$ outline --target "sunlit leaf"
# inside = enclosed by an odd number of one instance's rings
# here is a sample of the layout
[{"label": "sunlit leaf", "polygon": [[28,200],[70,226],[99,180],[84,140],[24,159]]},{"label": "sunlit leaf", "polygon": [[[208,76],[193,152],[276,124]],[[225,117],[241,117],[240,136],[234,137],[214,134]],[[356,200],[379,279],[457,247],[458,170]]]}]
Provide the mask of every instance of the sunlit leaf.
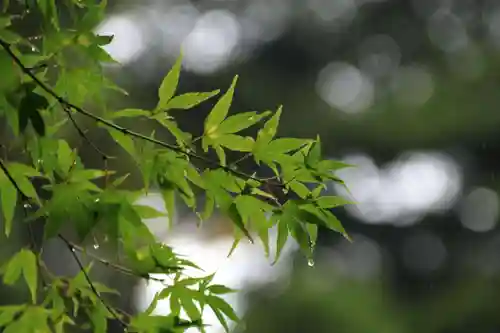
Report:
[{"label": "sunlit leaf", "polygon": [[260,114],[254,111],[252,112],[246,112],[237,114],[229,117],[223,121],[217,129],[217,133],[224,134],[229,134],[236,133],[240,131],[250,127],[269,115],[270,111],[264,112]]},{"label": "sunlit leaf", "polygon": [[345,205],[354,204],[354,202],[348,200],[342,197],[336,196],[325,196],[318,198],[316,202],[320,208],[332,208]]},{"label": "sunlit leaf", "polygon": [[215,132],[217,128],[226,117],[233,99],[234,91],[238,78],[238,76],[235,76],[228,91],[220,98],[209,114],[204,123],[204,133],[209,136],[211,133]]},{"label": "sunlit leaf", "polygon": [[110,113],[108,117],[111,119],[120,118],[131,118],[129,117],[135,118],[141,116],[147,117],[152,113],[150,112],[145,110],[139,109],[124,109],[122,110]]},{"label": "sunlit leaf", "polygon": [[282,107],[280,106],[274,115],[266,122],[264,126],[258,133],[258,137],[257,142],[262,143],[260,142],[266,143],[270,142],[274,137],[276,134],[278,125],[282,111]]},{"label": "sunlit leaf", "polygon": [[192,93],[188,93],[182,94],[178,96],[173,97],[165,106],[164,110],[169,110],[176,109],[185,110],[190,109],[200,104],[218,94],[219,94],[220,90],[215,90],[210,92]]},{"label": "sunlit leaf", "polygon": [[158,104],[156,108],[158,110],[165,109],[168,103],[174,95],[177,89],[180,74],[182,63],[182,53],[177,59],[172,68],[164,78],[159,88],[158,93],[159,100]]},{"label": "sunlit leaf", "polygon": [[310,143],[310,140],[299,139],[295,138],[280,138],[274,140],[270,142],[266,148],[270,154],[281,153],[286,153],[295,150],[299,149]]},{"label": "sunlit leaf", "polygon": [[132,156],[136,156],[136,153],[134,141],[131,137],[113,128],[108,128],[108,130],[110,134],[117,143],[126,151]]},{"label": "sunlit leaf", "polygon": [[236,135],[230,134],[225,135],[221,136],[216,139],[217,144],[219,144],[224,147],[234,151],[249,152],[253,150],[254,140],[250,137],[244,137]]}]

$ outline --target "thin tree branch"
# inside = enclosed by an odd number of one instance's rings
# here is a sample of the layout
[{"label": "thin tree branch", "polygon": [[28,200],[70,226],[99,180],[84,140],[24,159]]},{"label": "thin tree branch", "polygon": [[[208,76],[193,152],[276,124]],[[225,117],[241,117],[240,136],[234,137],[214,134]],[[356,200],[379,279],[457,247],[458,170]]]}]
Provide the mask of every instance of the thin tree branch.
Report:
[{"label": "thin tree branch", "polygon": [[92,291],[100,301],[103,305],[120,324],[124,328],[128,328],[128,324],[121,319],[120,317],[110,305],[108,305],[98,292],[89,276],[84,267],[83,264],[78,256],[75,251],[76,251],[72,244],[65,239],[64,237],[60,237],[65,243],[72,255],[84,276],[88,284]]},{"label": "thin tree branch", "polygon": [[21,60],[11,49],[10,44],[1,39],[0,40],[0,44],[8,54],[24,73],[30,77],[36,84],[60,103],[60,104],[72,109],[92,119],[97,122],[121,132],[126,135],[138,138],[142,140],[147,141],[200,161],[210,166],[218,168],[240,177],[257,181],[262,182],[262,179],[259,178],[234,169],[230,167],[221,165],[220,163],[189,151],[187,151],[180,147],[158,140],[128,129],[87,111],[80,107],[72,103],[56,93],[53,89],[43,82],[24,65]]},{"label": "thin tree branch", "polygon": [[[21,197],[21,200],[23,204],[23,210],[26,217],[27,215],[27,208],[24,203],[27,202],[29,198],[21,189],[10,173],[7,167],[2,159],[0,159],[0,167],[8,179],[15,188]],[[30,246],[33,251],[39,252],[36,248],[36,243],[34,233],[32,229],[31,222],[28,226],[28,230],[30,241]],[[37,258],[37,266],[41,276],[42,286],[44,287],[48,286],[44,276],[42,274],[40,265]]]},{"label": "thin tree branch", "polygon": [[[128,324],[123,321],[110,305],[108,305],[100,295],[86,271],[80,259],[75,251],[84,252],[83,248],[67,240],[63,235],[59,234],[58,236],[65,244],[70,251],[72,255],[83,274],[92,291],[100,301],[112,315],[120,324],[123,328],[127,328]],[[110,262],[93,255],[91,256],[103,264],[114,268],[123,273],[155,281],[164,282],[163,280],[151,277],[149,274],[142,276],[125,267]],[[19,194],[24,198],[28,198],[21,189],[9,171],[2,159],[0,159],[0,168]],[[26,213],[26,207],[23,207]],[[38,264],[39,269],[42,267]]]},{"label": "thin tree branch", "polygon": [[110,157],[97,147],[89,137],[85,134],[76,121],[71,113],[71,111],[67,106],[62,104],[63,105],[61,105],[63,109],[68,116],[68,117],[79,134],[99,155],[101,155],[102,159],[105,160],[109,159]]},{"label": "thin tree branch", "polygon": [[82,247],[72,242],[62,235],[60,233],[57,237],[67,244],[70,244],[73,249],[79,252],[85,253],[87,255],[101,264],[112,268],[117,271],[122,273],[128,275],[144,279],[164,283],[165,280],[158,278],[153,277],[149,274],[139,274],[128,268],[118,264],[109,261],[94,254],[88,252]]},{"label": "thin tree branch", "polygon": [[15,188],[17,192],[21,195],[21,199],[23,202],[27,200],[28,196],[24,194],[24,193],[20,188],[17,183],[12,176],[8,170],[7,167],[2,159],[0,159],[0,167],[11,183]]}]

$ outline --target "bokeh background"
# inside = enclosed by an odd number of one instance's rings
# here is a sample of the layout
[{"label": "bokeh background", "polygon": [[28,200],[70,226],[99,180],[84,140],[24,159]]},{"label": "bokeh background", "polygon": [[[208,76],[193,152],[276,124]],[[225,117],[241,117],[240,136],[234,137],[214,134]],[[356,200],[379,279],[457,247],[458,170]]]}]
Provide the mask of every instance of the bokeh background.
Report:
[{"label": "bokeh background", "polygon": [[[131,94],[129,99],[112,97],[112,106],[150,108],[156,106],[158,86],[182,48],[185,60],[179,89],[184,92],[226,89],[235,73],[241,75],[231,112],[272,109],[285,105],[279,135],[301,137],[321,136],[325,155],[357,165],[338,174],[346,181],[351,193],[329,184],[330,192],[350,197],[359,204],[336,212],[355,241],[350,244],[333,232],[321,231],[314,265],[309,265],[290,240],[285,257],[274,267],[258,245],[243,244],[230,259],[225,258],[232,244],[229,223],[221,218],[206,222],[201,230],[195,227],[196,219],[180,207],[174,230],[169,231],[165,220],[148,221],[157,236],[210,271],[217,271],[216,279],[242,290],[229,299],[246,321],[234,331],[249,333],[321,332],[360,333],[370,332],[489,333],[500,332],[500,233],[497,224],[499,216],[500,161],[500,0],[142,0],[111,0],[107,18],[95,31],[116,35],[107,49],[123,65],[107,67],[109,74]],[[133,281],[100,267],[94,275],[120,289],[124,297],[118,300],[127,309],[145,308],[159,286]],[[78,269],[60,243],[48,244],[45,255],[55,269]],[[180,127],[198,134],[211,105],[179,114]],[[127,171],[133,164],[101,131],[95,129],[89,134],[120,157],[114,166]],[[98,157],[82,142],[81,155],[88,166],[99,166]],[[143,201],[161,209],[162,203],[154,193]],[[1,288],[2,301],[16,297],[12,289]],[[106,256],[106,247],[96,243],[89,249]],[[139,130],[150,131],[150,124],[127,124]],[[67,134],[76,145],[80,144],[75,132],[68,128]],[[129,186],[139,186],[140,178],[131,178]],[[158,312],[169,311],[166,305],[159,304]],[[210,332],[222,332],[216,324]]]}]

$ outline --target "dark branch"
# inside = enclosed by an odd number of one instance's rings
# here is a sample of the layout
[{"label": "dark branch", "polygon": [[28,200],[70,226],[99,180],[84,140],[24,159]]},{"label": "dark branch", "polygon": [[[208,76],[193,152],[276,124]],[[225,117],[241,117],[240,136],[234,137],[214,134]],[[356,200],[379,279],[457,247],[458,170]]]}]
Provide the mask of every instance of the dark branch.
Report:
[{"label": "dark branch", "polygon": [[90,118],[97,122],[121,132],[124,134],[144,140],[200,161],[212,167],[219,168],[236,176],[261,182],[266,182],[259,178],[234,169],[228,166],[224,166],[217,162],[204,157],[182,148],[147,136],[137,132],[132,131],[85,110],[60,96],[50,87],[39,79],[22,62],[11,49],[10,44],[1,39],[0,40],[0,44],[8,54],[24,73],[30,77],[33,81],[62,105]]},{"label": "dark branch", "polygon": [[101,156],[103,160],[106,160],[110,158],[110,157],[97,147],[83,131],[78,124],[71,113],[71,110],[65,105],[61,105],[64,111],[65,111],[73,125],[81,137]]},{"label": "dark branch", "polygon": [[84,276],[92,291],[100,301],[105,307],[120,324],[123,328],[127,328],[128,324],[121,319],[119,315],[115,312],[113,308],[104,301],[95,287],[87,272],[86,271],[84,266],[77,254],[75,253],[75,249],[71,243],[67,241],[63,236],[58,237],[64,242],[71,253],[76,262]]}]

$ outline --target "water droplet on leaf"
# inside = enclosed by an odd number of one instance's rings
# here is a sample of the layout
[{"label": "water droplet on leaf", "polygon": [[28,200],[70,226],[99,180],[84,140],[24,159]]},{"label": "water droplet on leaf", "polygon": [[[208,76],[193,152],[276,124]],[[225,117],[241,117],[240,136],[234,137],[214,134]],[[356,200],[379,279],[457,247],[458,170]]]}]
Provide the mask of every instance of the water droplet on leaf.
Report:
[{"label": "water droplet on leaf", "polygon": [[100,246],[99,245],[99,244],[95,243],[93,246],[93,248],[97,250],[97,248],[98,250]]},{"label": "water droplet on leaf", "polygon": [[24,203],[26,204],[23,204],[23,206],[26,210],[27,209],[31,208],[31,205],[28,203]]},{"label": "water droplet on leaf", "polygon": [[308,265],[309,267],[313,267],[315,264],[314,260],[313,259],[309,259],[308,261]]}]

